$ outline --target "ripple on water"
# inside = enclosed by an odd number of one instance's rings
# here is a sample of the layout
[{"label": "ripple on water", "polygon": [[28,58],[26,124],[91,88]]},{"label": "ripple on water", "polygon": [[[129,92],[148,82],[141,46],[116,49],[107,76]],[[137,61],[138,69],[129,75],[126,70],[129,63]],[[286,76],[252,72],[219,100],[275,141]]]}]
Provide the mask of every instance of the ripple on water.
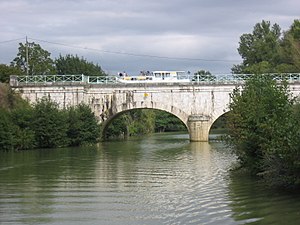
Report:
[{"label": "ripple on water", "polygon": [[236,160],[235,155],[221,143],[189,143],[187,135],[165,135],[161,134],[156,136],[122,142],[109,142],[101,144],[96,148],[86,148],[64,149],[16,154],[3,162],[0,166],[0,224],[49,224],[53,225],[84,224],[130,225],[145,224],[216,224],[229,225],[251,223],[256,224],[273,224],[283,220],[273,214],[278,214],[291,224],[292,219],[300,219],[296,215],[296,211],[300,209],[299,204],[287,196],[268,194],[257,186],[255,182],[243,178],[233,179],[229,176],[229,169]]}]

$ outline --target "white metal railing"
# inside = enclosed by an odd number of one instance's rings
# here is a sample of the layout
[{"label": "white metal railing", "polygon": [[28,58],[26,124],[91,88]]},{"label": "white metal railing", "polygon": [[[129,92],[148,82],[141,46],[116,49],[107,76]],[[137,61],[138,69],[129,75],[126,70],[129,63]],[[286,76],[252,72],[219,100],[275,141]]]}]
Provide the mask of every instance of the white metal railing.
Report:
[{"label": "white metal railing", "polygon": [[87,81],[89,83],[104,84],[113,83],[117,83],[116,77],[112,76],[88,76]]},{"label": "white metal railing", "polygon": [[83,82],[85,76],[83,75],[31,75],[25,76],[16,76],[18,84],[19,83],[48,83],[65,82]]},{"label": "white metal railing", "polygon": [[[103,84],[121,84],[116,76],[96,76],[74,75],[34,75],[30,76],[11,76],[11,82],[15,84],[30,84],[53,83],[62,83],[66,82],[77,83]],[[180,83],[182,79],[189,79],[191,83],[198,84],[237,84],[242,83],[246,80],[252,76],[252,74],[229,74],[207,75],[200,75],[184,74],[182,75],[178,75],[178,79],[176,81],[172,81],[172,83]],[[264,74],[267,76],[272,76],[273,80],[281,81],[285,80],[290,83],[300,82],[300,73],[285,73],[277,74]],[[141,84],[148,81],[141,81]]]}]

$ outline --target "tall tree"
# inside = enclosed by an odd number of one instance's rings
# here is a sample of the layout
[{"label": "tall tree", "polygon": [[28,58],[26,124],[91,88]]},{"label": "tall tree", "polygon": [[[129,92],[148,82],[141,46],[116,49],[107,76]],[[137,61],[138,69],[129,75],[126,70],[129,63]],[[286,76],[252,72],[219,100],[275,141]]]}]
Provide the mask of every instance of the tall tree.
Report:
[{"label": "tall tree", "polygon": [[273,66],[279,64],[280,54],[280,41],[281,29],[279,25],[275,23],[271,27],[271,22],[263,20],[262,22],[255,25],[252,33],[243,34],[240,38],[239,46],[238,51],[244,61],[239,65],[234,65],[232,69],[233,73],[250,73],[257,72],[250,66],[256,65],[262,63],[270,65],[268,70],[272,70]]},{"label": "tall tree", "polygon": [[33,42],[29,43],[27,42],[24,44],[19,42],[19,46],[17,56],[11,63],[11,66],[19,68],[22,72],[24,74],[28,73],[30,75],[39,75],[54,74],[55,72],[54,62],[53,61],[50,57],[51,54],[46,50],[43,49],[40,45]]},{"label": "tall tree", "polygon": [[294,20],[294,21],[290,28],[286,33],[285,31],[281,44],[281,57],[282,63],[286,66],[284,67],[288,67],[290,71],[288,72],[299,72],[300,70],[300,20]]},{"label": "tall tree", "polygon": [[93,64],[95,63],[89,62],[83,58],[79,58],[77,55],[75,56],[69,54],[65,56],[60,55],[55,61],[55,63],[58,74],[64,75],[67,74],[82,74],[92,76],[102,76],[106,74],[104,72],[98,64]]}]

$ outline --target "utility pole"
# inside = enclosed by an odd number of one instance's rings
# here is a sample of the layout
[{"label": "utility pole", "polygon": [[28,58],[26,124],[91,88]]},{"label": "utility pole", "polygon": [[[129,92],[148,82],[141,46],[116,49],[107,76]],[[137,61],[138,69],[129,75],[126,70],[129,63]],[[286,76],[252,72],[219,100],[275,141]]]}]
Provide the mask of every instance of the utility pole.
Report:
[{"label": "utility pole", "polygon": [[29,61],[28,57],[29,59],[28,48],[28,44],[27,35],[26,38],[26,45],[25,43],[26,47],[26,69],[27,77],[29,74]]}]

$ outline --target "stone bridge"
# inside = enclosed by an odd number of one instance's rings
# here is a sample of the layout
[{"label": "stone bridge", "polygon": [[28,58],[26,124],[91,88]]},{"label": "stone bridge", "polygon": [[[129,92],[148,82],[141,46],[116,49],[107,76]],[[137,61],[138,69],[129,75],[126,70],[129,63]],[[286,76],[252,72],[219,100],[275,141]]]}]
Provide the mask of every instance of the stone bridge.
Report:
[{"label": "stone bridge", "polygon": [[[24,99],[27,99],[30,103],[34,103],[39,99],[46,97],[59,104],[61,108],[71,106],[75,106],[81,103],[89,105],[104,127],[117,115],[126,111],[136,109],[156,109],[168,112],[179,118],[187,127],[191,141],[208,141],[209,131],[213,123],[222,115],[228,111],[228,105],[230,102],[230,94],[237,85],[235,82],[225,82],[219,83],[213,82],[199,83],[156,83],[148,84],[144,83],[132,84],[102,83],[91,83],[81,80],[77,82],[19,82],[15,77],[11,77],[11,85],[15,91],[19,92]],[[300,91],[300,82],[294,82],[289,86],[294,96],[298,96]]]}]

